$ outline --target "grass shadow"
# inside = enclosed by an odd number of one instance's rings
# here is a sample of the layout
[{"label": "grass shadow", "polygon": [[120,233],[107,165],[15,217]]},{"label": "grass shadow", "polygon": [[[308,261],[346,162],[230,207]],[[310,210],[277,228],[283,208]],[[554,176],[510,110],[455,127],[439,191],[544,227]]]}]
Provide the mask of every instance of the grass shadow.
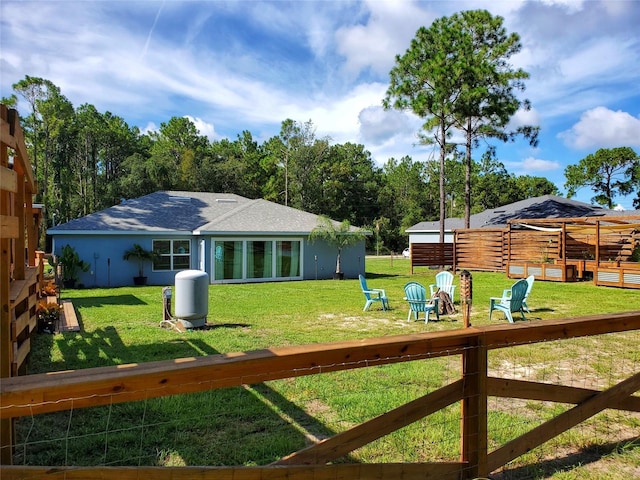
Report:
[{"label": "grass shadow", "polygon": [[561,471],[567,472],[579,467],[600,461],[606,456],[619,453],[629,448],[639,448],[640,437],[633,437],[617,442],[613,442],[588,446],[576,452],[561,458],[555,458],[541,461],[532,465],[527,465],[506,470],[490,475],[489,478],[493,480],[515,480],[541,478],[547,478]]},{"label": "grass shadow", "polygon": [[72,301],[75,307],[99,307],[108,306],[127,305],[131,306],[144,305],[148,304],[134,295],[128,294],[124,294],[126,295],[99,296],[84,298],[73,298]]},{"label": "grass shadow", "polygon": [[389,273],[370,273],[368,272],[366,276],[367,280],[375,279],[394,278],[400,277],[405,275]]},{"label": "grass shadow", "polygon": [[197,330],[214,330],[223,328],[227,328],[231,329],[236,328],[249,328],[253,325],[245,323],[207,323],[205,326],[194,329]]},{"label": "grass shadow", "polygon": [[[36,421],[28,417],[18,419],[15,462],[52,465],[131,465],[220,465],[269,464],[320,439],[333,436],[335,432],[313,416],[306,406],[301,407],[285,398],[282,394],[266,384],[256,384],[105,406],[79,409],[72,412],[60,412],[38,416]],[[187,334],[148,344],[125,345],[116,328],[108,326],[89,332],[76,332],[54,336],[41,335],[42,351],[49,351],[54,341],[62,353],[64,359],[57,367],[49,361],[47,371],[56,371],[72,360],[80,368],[86,368],[187,357],[220,354],[207,341]],[[200,330],[245,327],[249,324],[230,323],[210,325]],[[202,450],[207,445],[216,445],[203,462]]]},{"label": "grass shadow", "polygon": [[542,308],[531,308],[530,311],[532,313],[555,312],[555,309],[548,307],[544,307]]},{"label": "grass shadow", "polygon": [[[325,425],[307,411],[309,407],[301,408],[264,383],[252,385],[250,388],[263,398],[263,401],[270,406],[270,409],[280,412],[285,412],[293,422],[306,432],[305,436],[307,445],[321,441],[333,436],[337,433]],[[360,463],[348,454],[335,460],[339,463],[347,462],[350,463]]]},{"label": "grass shadow", "polygon": [[[80,358],[81,368],[88,368],[117,365],[195,356],[214,355],[220,353],[203,340],[186,336],[176,338],[161,342],[142,343],[138,345],[125,345],[115,327],[109,326],[91,331],[71,332],[57,336],[54,340],[63,357],[59,369],[63,369],[66,364],[77,364]],[[58,369],[54,362],[49,362],[49,371]]]}]

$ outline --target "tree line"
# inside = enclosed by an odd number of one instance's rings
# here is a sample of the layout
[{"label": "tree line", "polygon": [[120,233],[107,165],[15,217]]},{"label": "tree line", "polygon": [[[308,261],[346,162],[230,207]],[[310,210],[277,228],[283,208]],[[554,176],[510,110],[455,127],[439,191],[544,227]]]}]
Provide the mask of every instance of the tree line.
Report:
[{"label": "tree line", "polygon": [[[372,229],[379,251],[399,251],[406,246],[405,229],[419,222],[439,219],[439,167],[436,161],[415,161],[409,156],[389,159],[379,167],[362,144],[334,143],[327,137],[318,138],[313,121],[300,122],[285,118],[278,134],[260,144],[246,129],[234,139],[211,140],[199,133],[193,122],[185,117],[174,117],[161,124],[157,131],[145,133],[111,112],[99,112],[93,105],[84,104],[76,108],[50,80],[28,76],[13,85],[15,94],[1,102],[14,107],[20,94],[31,110],[20,114],[28,150],[39,188],[34,202],[43,204],[44,222],[47,228],[109,207],[126,200],[161,190],[205,191],[236,194],[250,198],[260,198]],[[472,177],[474,184],[473,213],[542,194],[557,194],[557,188],[545,178],[511,175],[490,149],[478,162],[473,162]],[[464,179],[460,153],[454,151],[446,160],[447,216],[460,216],[464,210]]]},{"label": "tree line", "polygon": [[[510,141],[520,135],[535,146],[539,127],[532,125],[510,128],[510,120],[517,111],[531,108],[528,101],[517,98],[529,74],[508,64],[509,57],[522,49],[517,33],[507,34],[501,17],[494,17],[486,10],[473,10],[438,19],[429,28],[421,27],[405,53],[396,57],[383,107],[410,110],[426,121],[419,135],[421,143],[434,145],[440,149],[439,160],[416,161],[410,156],[389,159],[378,167],[364,145],[349,142],[339,145],[327,137],[318,137],[312,121],[283,120],[279,133],[260,144],[247,129],[234,139],[208,140],[188,117],[171,117],[155,131],[144,133],[112,112],[99,112],[91,103],[74,107],[54,83],[46,79],[27,76],[13,85],[14,93],[1,102],[14,107],[21,96],[29,111],[21,113],[25,138],[40,189],[34,202],[42,203],[45,228],[118,204],[124,199],[137,197],[160,190],[176,190],[233,193],[250,198],[261,198],[373,230],[372,246],[377,252],[399,251],[406,246],[405,229],[419,222],[439,220],[443,238],[445,217],[464,217],[468,227],[471,214],[535,196],[560,193],[547,178],[509,173],[487,140]],[[596,193],[593,201],[611,208],[615,195],[639,193],[633,205],[640,206],[640,158],[630,147],[602,150],[565,169],[569,196],[586,185]],[[460,145],[452,142],[454,131],[465,139]],[[483,144],[486,149],[474,158],[473,151]]]}]

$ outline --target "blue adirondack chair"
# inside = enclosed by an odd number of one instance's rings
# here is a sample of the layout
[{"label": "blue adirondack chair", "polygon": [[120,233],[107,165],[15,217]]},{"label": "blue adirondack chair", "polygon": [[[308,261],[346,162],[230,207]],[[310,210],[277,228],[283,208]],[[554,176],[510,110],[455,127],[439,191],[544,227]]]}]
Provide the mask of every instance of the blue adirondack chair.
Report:
[{"label": "blue adirondack chair", "polygon": [[526,280],[528,285],[527,290],[525,296],[523,300],[523,308],[527,313],[531,313],[530,312],[529,308],[526,302],[531,292],[535,278],[532,274],[526,278]]},{"label": "blue adirondack chair", "polygon": [[523,308],[523,303],[528,287],[528,283],[526,279],[522,279],[514,283],[510,289],[505,289],[503,293],[502,297],[490,297],[490,321],[492,316],[492,311],[497,310],[502,311],[505,315],[510,323],[515,323],[512,314],[518,312],[522,315],[522,319],[526,321]]},{"label": "blue adirondack chair", "polygon": [[389,309],[389,305],[385,290],[383,289],[370,289],[367,285],[367,281],[363,275],[359,275],[360,284],[361,284],[362,291],[366,299],[366,302],[363,311],[367,311],[374,302],[381,302],[383,310]]},{"label": "blue adirondack chair", "polygon": [[447,293],[451,299],[452,303],[454,300],[454,294],[456,286],[453,284],[454,276],[451,272],[447,271],[441,271],[436,275],[435,280],[436,283],[430,285],[430,294],[432,298],[438,290],[440,290]]},{"label": "blue adirondack chair", "polygon": [[426,294],[426,290],[424,286],[417,282],[409,282],[404,286],[405,298],[409,304],[408,322],[411,318],[412,313],[416,321],[419,317],[419,313],[423,312],[425,316],[425,323],[428,323],[430,313],[434,311],[437,319],[439,319],[438,310],[438,298],[427,298]]}]

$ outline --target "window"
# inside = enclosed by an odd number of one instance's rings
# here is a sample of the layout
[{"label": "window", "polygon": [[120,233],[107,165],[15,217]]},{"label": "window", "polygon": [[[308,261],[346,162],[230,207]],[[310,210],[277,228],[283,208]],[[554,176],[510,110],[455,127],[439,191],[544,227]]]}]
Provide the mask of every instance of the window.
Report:
[{"label": "window", "polygon": [[235,280],[257,280],[262,279],[266,280],[283,278],[298,278],[302,276],[301,270],[301,248],[302,242],[298,240],[259,240],[217,240],[213,242],[213,249],[214,281]]},{"label": "window", "polygon": [[190,240],[177,240],[153,240],[153,250],[160,255],[153,261],[153,271],[180,270],[189,269],[191,264],[190,245]]}]

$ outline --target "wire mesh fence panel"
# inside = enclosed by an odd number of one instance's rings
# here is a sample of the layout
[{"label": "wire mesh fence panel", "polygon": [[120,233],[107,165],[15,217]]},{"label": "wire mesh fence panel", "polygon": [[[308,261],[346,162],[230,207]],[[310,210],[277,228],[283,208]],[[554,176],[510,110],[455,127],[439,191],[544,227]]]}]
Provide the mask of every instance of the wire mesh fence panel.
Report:
[{"label": "wire mesh fence panel", "polygon": [[[510,380],[512,389],[520,382],[549,384],[560,388],[546,393],[550,399],[493,397],[488,398],[488,422],[490,449],[498,448],[531,430],[577,407],[578,399],[586,399],[615,386],[626,379],[640,372],[640,331],[626,332],[546,342],[494,350],[490,351],[488,376]],[[556,436],[501,468],[499,478],[541,478],[568,465],[589,464],[605,455],[627,448],[638,449],[640,437],[640,412],[626,410],[623,404],[618,408],[607,408]],[[640,468],[632,466],[620,466],[619,474],[608,472],[609,478],[637,478]]]},{"label": "wire mesh fence panel", "polygon": [[[137,467],[314,465],[333,464],[451,464],[470,479],[485,467],[497,478],[537,478],[538,473],[590,461],[594,451],[614,453],[622,449],[636,449],[640,432],[640,401],[636,379],[640,373],[640,331],[587,335],[581,332],[585,324],[603,328],[592,319],[570,322],[558,329],[554,323],[528,327],[491,327],[322,346],[285,348],[262,353],[205,358],[181,375],[171,372],[179,363],[199,362],[193,359],[167,362],[168,371],[158,373],[159,366],[146,367],[156,383],[117,376],[116,388],[99,387],[100,393],[87,393],[83,378],[59,372],[57,377],[77,381],[77,395],[47,401],[66,405],[56,412],[18,416],[15,426],[14,465]],[[108,376],[133,367],[94,370],[110,386]],[[637,464],[620,462],[621,475],[637,475]],[[574,325],[581,337],[557,340],[569,325]],[[44,402],[0,407],[37,411]],[[336,359],[325,363],[308,363],[308,348],[319,358]],[[142,400],[120,402],[122,394]],[[84,407],[92,397],[100,406]]]}]

